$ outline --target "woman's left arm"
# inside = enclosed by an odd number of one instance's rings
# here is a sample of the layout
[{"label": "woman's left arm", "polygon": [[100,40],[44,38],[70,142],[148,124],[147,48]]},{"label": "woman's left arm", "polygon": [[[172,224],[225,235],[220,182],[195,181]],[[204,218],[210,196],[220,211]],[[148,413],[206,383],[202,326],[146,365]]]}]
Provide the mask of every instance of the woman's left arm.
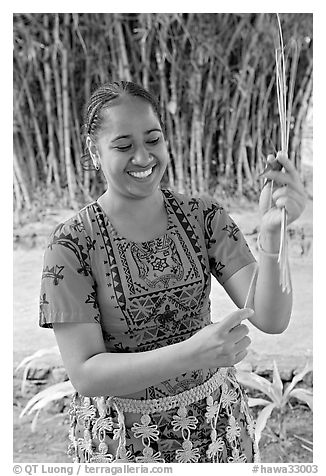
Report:
[{"label": "woman's left arm", "polygon": [[[278,260],[282,214],[282,208],[285,207],[287,214],[287,224],[291,223],[299,217],[304,210],[306,198],[304,188],[297,171],[292,163],[284,153],[278,153],[277,160],[285,169],[281,171],[268,170],[264,174],[268,182],[261,192],[259,206],[261,215],[259,256],[258,261],[258,272],[252,286],[246,306],[254,309],[255,313],[250,322],[264,332],[273,334],[282,333],[287,327],[290,319],[292,308],[292,290],[288,293],[283,291],[280,282],[280,272]],[[234,274],[225,282],[224,287],[234,302],[240,307],[244,306],[252,279],[255,274],[256,263],[251,263]],[[271,180],[275,181],[272,196],[272,206],[270,206]],[[273,156],[269,156],[268,161],[276,160]]]}]

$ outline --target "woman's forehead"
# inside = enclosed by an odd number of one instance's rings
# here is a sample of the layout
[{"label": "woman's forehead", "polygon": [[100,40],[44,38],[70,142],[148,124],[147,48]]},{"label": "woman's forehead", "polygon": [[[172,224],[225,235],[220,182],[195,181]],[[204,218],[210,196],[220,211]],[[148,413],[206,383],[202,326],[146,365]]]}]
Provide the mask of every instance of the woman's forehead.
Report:
[{"label": "woman's forehead", "polygon": [[110,103],[103,111],[103,124],[104,128],[108,127],[112,130],[116,129],[132,127],[139,126],[139,123],[144,123],[144,126],[149,125],[155,125],[159,124],[159,120],[153,109],[152,105],[147,101],[141,98],[125,96]]}]

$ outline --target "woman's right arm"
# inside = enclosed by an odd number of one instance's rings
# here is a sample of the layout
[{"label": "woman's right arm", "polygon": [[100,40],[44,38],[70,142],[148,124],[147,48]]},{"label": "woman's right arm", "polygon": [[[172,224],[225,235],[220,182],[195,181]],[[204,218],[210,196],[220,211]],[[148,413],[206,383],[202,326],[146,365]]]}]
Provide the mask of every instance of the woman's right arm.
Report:
[{"label": "woman's right arm", "polygon": [[131,353],[110,353],[106,351],[100,325],[95,323],[54,323],[53,327],[63,361],[71,382],[79,393],[86,396],[99,396],[104,395],[121,396],[131,394],[188,371],[205,368],[224,367],[232,366],[242,360],[247,353],[246,349],[250,343],[247,326],[240,324],[242,320],[252,316],[252,312],[247,309],[241,309],[232,313],[219,323],[210,324],[185,341],[156,349],[151,351]]}]

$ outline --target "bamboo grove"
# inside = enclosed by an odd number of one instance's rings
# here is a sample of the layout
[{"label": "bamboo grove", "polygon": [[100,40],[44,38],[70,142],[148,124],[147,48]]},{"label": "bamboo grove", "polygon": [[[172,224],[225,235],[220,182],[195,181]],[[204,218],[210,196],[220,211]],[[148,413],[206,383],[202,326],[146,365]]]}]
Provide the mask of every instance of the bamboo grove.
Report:
[{"label": "bamboo grove", "polygon": [[[217,194],[222,190],[235,194],[252,196],[260,187],[258,175],[262,171],[265,157],[279,149],[278,117],[275,78],[275,33],[277,28],[275,14],[135,13],[101,13],[17,14],[13,16],[14,32],[14,205],[17,212],[31,208],[37,191],[46,195],[50,189],[57,200],[65,194],[69,206],[76,207],[100,193],[104,186],[101,174],[84,170],[80,162],[84,150],[83,121],[84,106],[93,89],[103,82],[120,79],[135,81],[152,90],[160,100],[171,159],[165,178],[166,185],[180,192]],[[289,73],[296,71],[292,123],[290,132],[289,155],[300,169],[302,130],[312,94],[312,14],[281,14],[285,44],[294,38],[298,46],[298,57],[289,61]]]}]

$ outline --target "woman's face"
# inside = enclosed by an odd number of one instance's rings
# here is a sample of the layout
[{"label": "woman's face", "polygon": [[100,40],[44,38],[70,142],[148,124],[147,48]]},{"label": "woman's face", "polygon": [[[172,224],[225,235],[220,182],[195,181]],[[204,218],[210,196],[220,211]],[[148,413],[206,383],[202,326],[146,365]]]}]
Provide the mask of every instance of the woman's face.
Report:
[{"label": "woman's face", "polygon": [[125,96],[107,108],[102,113],[104,118],[97,141],[97,148],[99,153],[101,166],[110,190],[115,193],[131,198],[144,198],[153,194],[158,188],[166,168],[168,160],[168,152],[159,120],[152,107],[147,101],[133,97]]}]

